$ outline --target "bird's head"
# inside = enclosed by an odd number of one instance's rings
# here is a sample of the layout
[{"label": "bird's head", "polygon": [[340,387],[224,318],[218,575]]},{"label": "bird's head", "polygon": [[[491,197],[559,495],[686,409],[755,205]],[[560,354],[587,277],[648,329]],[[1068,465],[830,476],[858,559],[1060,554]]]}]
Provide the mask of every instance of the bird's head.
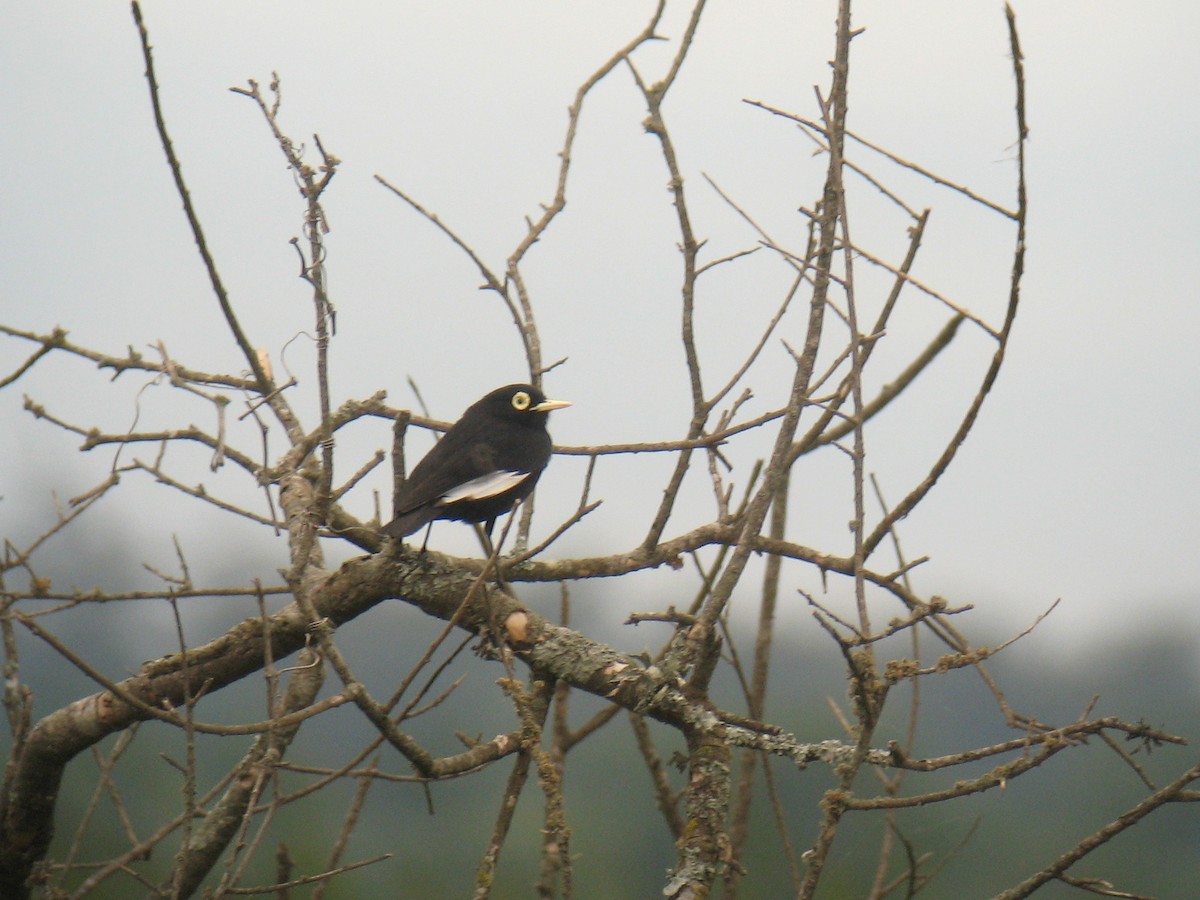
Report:
[{"label": "bird's head", "polygon": [[476,407],[482,407],[488,415],[516,422],[544,423],[550,411],[572,405],[570,401],[549,399],[538,389],[528,384],[511,384],[493,391],[477,402]]}]

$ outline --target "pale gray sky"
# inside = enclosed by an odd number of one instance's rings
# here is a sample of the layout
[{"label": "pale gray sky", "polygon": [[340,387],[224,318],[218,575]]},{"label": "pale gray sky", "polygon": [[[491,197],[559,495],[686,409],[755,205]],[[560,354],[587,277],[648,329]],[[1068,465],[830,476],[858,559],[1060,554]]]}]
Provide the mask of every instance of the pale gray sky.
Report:
[{"label": "pale gray sky", "polygon": [[[1028,75],[1030,244],[1022,307],[1005,370],[959,460],[902,532],[907,553],[934,557],[916,577],[918,590],[980,605],[986,618],[1017,626],[1061,596],[1046,640],[1078,635],[1116,639],[1134,623],[1199,629],[1200,542],[1196,336],[1200,331],[1194,264],[1200,127],[1199,9],[1188,2],[1015,2]],[[397,406],[411,402],[404,378],[414,376],[437,415],[451,419],[488,388],[525,376],[509,317],[459,251],[371,178],[377,172],[434,210],[499,270],[540,203],[551,199],[568,106],[580,81],[643,26],[653,4],[633,2],[420,3],[149,2],[145,4],[169,127],[216,258],[249,332],[279,363],[284,344],[313,320],[289,238],[298,233],[302,208],[281,157],[252,103],[226,89],[281,73],[284,127],[300,140],[315,131],[344,164],[328,195],[330,287],[340,312],[333,352],[335,402],[386,388]],[[4,322],[33,330],[67,327],[76,341],[115,353],[160,341],[196,368],[241,369],[197,260],[153,127],[136,32],[126,3],[9,3],[0,32],[1,312]],[[618,68],[589,100],[580,128],[567,210],[527,265],[548,360],[571,357],[548,381],[549,393],[576,401],[551,424],[561,444],[667,439],[683,434],[686,382],[677,339],[679,265],[663,167],[629,72]],[[793,127],[741,102],[746,97],[816,118],[813,85],[827,86],[833,3],[711,4],[665,115],[680,149],[697,228],[715,257],[753,244],[755,236],[701,179],[707,172],[788,247],[802,247],[804,223],[794,210],[814,200],[824,166]],[[849,127],[1004,204],[1013,204],[1012,78],[1002,6],[999,2],[859,2]],[[117,394],[88,366],[60,359],[0,395],[6,472],[0,477],[0,531],[27,541],[52,514],[51,487],[65,498],[102,479],[112,453],[75,454],[75,442],[21,411],[22,392],[79,421],[112,431],[130,427],[138,378]],[[917,276],[984,316],[998,317],[1006,294],[1012,235],[1003,224],[862,154],[867,167],[934,212]],[[989,344],[974,334],[871,434],[871,465],[894,500],[927,468],[985,362]],[[786,269],[765,254],[715,278],[698,311],[710,385],[720,383],[786,285]],[[612,553],[640,537],[655,497],[620,499],[661,472],[665,459],[602,465],[596,491],[610,501],[558,551]],[[187,533],[186,506],[149,484],[129,484],[95,516],[111,524],[131,515],[136,558],[171,566],[170,532]],[[844,462],[831,457],[798,472],[796,540],[844,550],[849,509],[824,480],[845,478]],[[581,469],[576,460],[557,460],[543,482],[544,526],[575,503]],[[853,223],[856,238],[895,258],[904,233],[867,199]],[[142,426],[203,419],[161,387],[142,394]],[[774,342],[756,374],[754,412],[776,405],[787,354]],[[641,49],[637,63],[648,81],[661,76],[687,12],[673,9],[660,32],[672,42]],[[341,477],[390,436],[378,421],[344,436]],[[299,339],[286,357],[304,383],[295,396],[314,426],[310,344]],[[935,302],[911,293],[911,335],[898,325],[895,342],[929,332],[945,315]],[[205,548],[246,544],[238,531],[189,539],[198,566]],[[0,368],[8,374],[29,348],[0,340]],[[708,515],[703,482],[683,510]],[[381,467],[371,485],[387,496],[390,470]],[[746,468],[758,450],[729,448]],[[445,529],[438,538],[449,549],[464,537]]]}]

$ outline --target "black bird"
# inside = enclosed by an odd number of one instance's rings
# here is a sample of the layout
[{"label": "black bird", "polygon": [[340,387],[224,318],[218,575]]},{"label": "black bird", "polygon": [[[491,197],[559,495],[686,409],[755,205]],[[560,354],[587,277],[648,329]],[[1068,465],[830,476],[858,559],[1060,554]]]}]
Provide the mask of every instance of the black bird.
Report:
[{"label": "black bird", "polygon": [[382,531],[394,538],[401,539],[437,518],[484,524],[489,539],[496,519],[532,492],[551,455],[551,439],[546,429],[549,411],[572,405],[567,401],[547,399],[542,392],[528,384],[512,384],[492,391],[472,405],[413,470],[396,495],[394,519]]}]

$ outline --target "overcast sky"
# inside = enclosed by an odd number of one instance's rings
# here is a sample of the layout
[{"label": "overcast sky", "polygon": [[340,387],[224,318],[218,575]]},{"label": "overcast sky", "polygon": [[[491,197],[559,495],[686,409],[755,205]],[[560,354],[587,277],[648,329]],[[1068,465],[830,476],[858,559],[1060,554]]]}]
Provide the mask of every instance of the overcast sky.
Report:
[{"label": "overcast sky", "polygon": [[[1197,462],[1200,310],[1194,278],[1200,146],[1200,9],[1188,2],[1015,2],[1028,77],[1030,228],[1022,306],[1004,371],[972,437],[929,501],[902,528],[907,553],[932,556],[916,587],[983,607],[988,618],[1018,625],[1062,597],[1047,635],[1117,638],[1135,624],[1199,629],[1200,466]],[[303,210],[254,104],[227,88],[281,74],[284,126],[300,141],[315,132],[344,163],[328,194],[330,287],[340,315],[333,354],[335,402],[385,389],[396,406],[413,402],[404,379],[414,377],[436,415],[449,420],[490,387],[526,377],[511,321],[460,251],[372,179],[379,173],[436,212],[498,270],[553,191],[568,107],[580,82],[646,23],[651,2],[312,3],[150,2],[145,5],[169,127],[220,268],[252,339],[303,377],[296,399],[314,427],[308,340],[284,346],[313,319],[292,247]],[[113,354],[163,341],[183,362],[209,371],[243,369],[216,313],[153,128],[137,35],[126,3],[8,3],[0,36],[0,200],[0,318],[33,331],[65,326],[76,341]],[[556,441],[570,445],[678,438],[686,426],[686,379],[678,339],[678,260],[663,164],[629,71],[618,68],[589,99],[581,124],[567,210],[527,269],[548,360],[570,358],[547,378],[548,393],[576,401],[551,422]],[[829,3],[711,3],[665,113],[679,147],[699,236],[710,239],[710,259],[754,245],[756,236],[701,178],[706,172],[787,246],[799,249],[825,164],[790,124],[741,102],[749,98],[817,119],[813,86],[827,87],[834,5]],[[948,1],[856,3],[850,128],[1005,205],[1013,205],[1013,82],[1001,3]],[[61,360],[0,394],[2,533],[28,541],[52,516],[51,487],[65,498],[102,479],[112,455],[78,456],[76,442],[21,411],[23,392],[86,425],[121,431],[132,424],[137,378],[117,394],[88,366]],[[934,214],[917,276],[993,322],[1003,309],[1012,247],[1011,227],[864,154],[858,159]],[[876,433],[871,462],[893,500],[919,478],[957,417],[991,350],[976,331]],[[781,296],[787,268],[763,251],[701,295],[700,338],[715,386]],[[643,463],[652,476],[602,466],[596,490],[609,501],[561,552],[616,552],[640,538],[656,496],[622,506],[621,490],[662,473],[663,460]],[[115,496],[97,521],[125,521],[135,557],[170,566],[178,506],[147,484],[134,514]],[[847,507],[822,507],[832,461],[801,470],[795,540],[844,549]],[[853,234],[893,259],[903,250],[903,222],[865,198]],[[687,17],[673,6],[659,32],[670,41],[641,49],[636,62],[647,81],[661,77]],[[778,405],[787,352],[773,341],[754,386],[753,414]],[[208,420],[162,387],[142,394],[142,424]],[[895,365],[946,317],[936,302],[910,293],[912,344],[898,325]],[[390,437],[379,422],[345,436],[342,478]],[[582,470],[577,460],[557,460],[544,481],[572,508]],[[0,339],[0,368],[10,373],[30,348]],[[790,318],[782,336],[798,345],[801,319]],[[386,466],[370,486],[390,490]],[[371,515],[365,490],[354,511]]]}]

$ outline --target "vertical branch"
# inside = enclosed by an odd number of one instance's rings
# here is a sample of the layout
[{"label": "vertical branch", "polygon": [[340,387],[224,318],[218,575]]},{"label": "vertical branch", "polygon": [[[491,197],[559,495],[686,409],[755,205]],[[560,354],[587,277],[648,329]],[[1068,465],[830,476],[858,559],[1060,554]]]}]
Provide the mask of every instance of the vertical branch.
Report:
[{"label": "vertical branch", "polygon": [[[304,161],[301,151],[279,126],[278,115],[281,104],[281,91],[278,76],[274,74],[269,88],[273,99],[269,105],[256,81],[250,79],[248,88],[230,88],[234,92],[253,99],[258,106],[297,181],[306,205],[303,232],[308,243],[307,258],[295,238],[292,242],[300,258],[302,278],[312,287],[317,337],[317,369],[320,410],[321,463],[314,473],[301,468],[285,474],[280,483],[280,497],[287,524],[292,562],[287,578],[300,607],[313,623],[318,620],[308,592],[323,571],[323,555],[317,541],[318,530],[328,517],[333,473],[333,443],[328,378],[328,349],[330,333],[336,327],[336,312],[326,290],[324,234],[329,230],[320,199],[336,173],[339,160],[327,152],[315,134],[314,141],[323,159],[317,169]],[[332,651],[323,630],[319,636],[326,652]]]},{"label": "vertical branch", "polygon": [[1006,18],[1009,30],[1011,52],[1013,61],[1015,88],[1015,108],[1018,137],[1017,145],[1018,167],[1017,193],[1018,197],[1016,245],[1010,284],[1010,297],[1005,320],[1001,332],[1006,342],[1017,312],[1020,282],[1023,275],[1027,213],[1026,166],[1026,144],[1028,137],[1028,128],[1026,120],[1024,69],[1014,11],[1010,5],[1006,4]]},{"label": "vertical branch", "polygon": [[[842,236],[842,249],[844,261],[843,286],[847,302],[846,320],[849,333],[848,353],[851,369],[847,382],[853,413],[851,417],[853,444],[851,451],[854,511],[851,521],[853,536],[853,551],[852,558],[855,596],[860,630],[865,634],[870,632],[869,614],[866,603],[863,570],[863,532],[865,525],[865,478],[864,407],[862,389],[862,377],[865,360],[863,339],[858,326],[857,304],[854,290],[853,243],[851,238],[841,165],[832,165],[833,156],[840,156],[841,148],[832,140],[830,146],[831,163],[830,172],[837,204],[837,217]],[[830,107],[822,101],[823,114],[831,135],[844,135],[844,127],[838,131],[833,124]],[[864,650],[868,658],[874,654],[869,644]]]},{"label": "vertical branch", "polygon": [[[500,292],[506,303],[520,334],[527,358],[532,383],[541,388],[541,377],[545,370],[542,361],[541,348],[531,302],[526,289],[520,267],[527,253],[543,236],[553,221],[565,207],[568,177],[572,160],[572,151],[584,102],[590,91],[623,60],[627,59],[640,45],[654,38],[656,29],[665,9],[666,0],[659,0],[649,22],[642,31],[614,54],[579,87],[568,111],[568,126],[563,146],[559,154],[560,161],[554,197],[550,203],[542,205],[542,215],[535,221],[529,221],[527,232],[508,259],[506,265],[506,284]],[[515,302],[507,288],[511,283],[517,294]],[[497,289],[493,279],[489,286]]]},{"label": "vertical branch", "polygon": [[[254,802],[261,791],[261,775],[282,758],[301,725],[297,723],[264,733],[258,737],[237,767],[226,791],[195,828],[185,854],[181,851],[169,876],[159,887],[160,896],[187,897],[194,893],[216,865],[232,841],[253,813]],[[298,711],[313,703],[323,683],[323,668],[314,652],[303,650],[280,702],[270,710],[275,717]]]},{"label": "vertical branch", "polygon": [[[631,40],[614,54],[579,87],[568,111],[568,127],[560,155],[560,162],[554,197],[550,203],[542,206],[542,215],[535,221],[528,221],[527,233],[506,261],[505,284],[500,288],[489,274],[489,286],[500,293],[520,334],[532,385],[542,388],[542,375],[552,367],[544,365],[540,338],[532,305],[520,266],[529,250],[544,234],[566,205],[566,190],[572,159],[572,152],[585,99],[596,85],[640,46],[655,37],[655,31],[665,9],[666,0],[659,0],[648,24]],[[527,544],[534,506],[534,497],[521,504],[514,553],[522,553]]]},{"label": "vertical branch", "polygon": [[324,235],[330,230],[320,199],[336,173],[340,160],[326,151],[318,136],[314,135],[314,142],[321,157],[321,165],[315,168],[304,161],[302,151],[280,128],[278,118],[281,102],[281,90],[278,75],[274,73],[269,88],[273,101],[269,103],[255,80],[249,80],[249,88],[231,87],[232,92],[251,98],[258,106],[298,183],[300,192],[305,201],[303,231],[308,253],[301,249],[299,239],[293,238],[291,242],[300,258],[300,277],[312,287],[315,318],[322,463],[317,474],[315,502],[310,512],[316,527],[326,522],[330,503],[333,472],[333,439],[330,421],[331,407],[328,378],[328,353],[331,334],[336,332],[336,312],[326,288]]},{"label": "vertical branch", "polygon": [[[701,244],[695,237],[685,195],[684,180],[673,144],[662,113],[662,104],[675,80],[690,49],[706,0],[698,0],[692,11],[685,33],[667,75],[663,80],[647,86],[631,62],[627,63],[646,102],[648,113],[643,128],[658,139],[669,177],[668,185],[676,212],[680,237],[679,247],[683,258],[681,293],[681,335],[689,381],[692,404],[692,415],[686,434],[686,440],[694,440],[701,436],[713,403],[705,399],[700,362],[695,342],[694,321],[695,288],[698,271],[697,258]],[[664,491],[662,500],[643,543],[644,548],[649,549],[655,546],[661,537],[690,464],[692,449],[685,448],[679,451],[674,471]]]},{"label": "vertical branch", "polygon": [[314,140],[323,160],[323,175],[318,181],[311,167],[302,164],[299,171],[306,203],[305,234],[308,241],[308,262],[303,271],[303,277],[312,286],[317,335],[319,396],[322,460],[314,514],[318,525],[327,522],[333,474],[333,438],[330,419],[331,409],[328,375],[328,352],[330,333],[336,329],[336,312],[327,294],[326,285],[324,234],[328,232],[328,225],[319,199],[336,171],[337,159],[326,152],[318,136],[314,135]]},{"label": "vertical branch", "polygon": [[[732,765],[732,749],[716,730],[687,723],[682,726],[688,752],[688,778],[684,793],[686,822],[677,844],[676,868],[662,893],[669,898],[706,898],[729,861],[731,849],[725,829]],[[698,695],[707,693],[709,679],[720,656],[720,642],[711,631],[711,639],[704,640],[693,681]]]},{"label": "vertical branch", "polygon": [[488,897],[494,882],[496,864],[511,822],[516,802],[528,776],[529,764],[534,763],[545,798],[544,815],[544,834],[541,877],[536,887],[540,896],[553,896],[555,883],[561,881],[565,898],[571,895],[572,871],[569,848],[570,830],[566,824],[561,782],[562,768],[541,745],[545,721],[555,688],[547,681],[535,680],[527,692],[515,677],[501,678],[500,685],[514,703],[521,723],[520,736],[521,746],[520,755],[505,791],[505,798],[492,840],[476,873],[476,898]]},{"label": "vertical branch", "polygon": [[[765,705],[782,562],[778,553],[767,556],[764,574],[747,707],[750,718],[765,721]],[[760,754],[758,750],[746,749],[742,753],[739,777],[731,814],[730,840],[734,862],[739,862],[743,857],[748,836],[755,773]],[[774,540],[783,540],[786,530],[790,473],[786,471],[772,506],[769,536]],[[730,866],[725,876],[725,895],[731,900],[736,897],[741,873],[740,865]],[[764,766],[770,764],[764,758]]]},{"label": "vertical branch", "polygon": [[[817,274],[818,282],[827,292],[833,253],[833,236],[837,228],[838,212],[841,208],[841,171],[848,97],[849,51],[852,38],[850,0],[839,0],[836,50],[833,81],[827,118],[830,162],[822,204],[820,236],[822,246],[819,253]],[[825,816],[816,844],[806,856],[808,867],[800,892],[801,897],[810,898],[815,890],[844,809],[827,793],[824,804]],[[818,336],[809,331],[810,343],[806,343],[802,357],[811,367],[816,356]],[[857,771],[860,761],[850,767]],[[847,774],[842,776],[842,784],[846,783]],[[861,755],[862,742],[858,747]]]},{"label": "vertical branch", "polygon": [[[77,869],[86,866],[75,861],[87,845],[87,838],[103,796],[112,786],[113,773],[118,763],[132,743],[138,731],[137,727],[131,727],[118,737],[110,753],[105,756],[93,746],[92,753],[99,773],[93,794],[81,816],[61,865],[57,879],[49,884],[49,894],[60,891]],[[128,835],[132,844],[138,844],[130,828]]]},{"label": "vertical branch", "polygon": [[1015,87],[1015,106],[1017,130],[1017,184],[1018,206],[1015,218],[1017,229],[1013,261],[1010,278],[1010,291],[1004,322],[997,336],[998,346],[978,391],[954,435],[926,477],[895,507],[884,516],[865,541],[864,550],[868,557],[887,535],[894,524],[913,510],[934,485],[952,461],[973,426],[979,411],[991,390],[1003,364],[1008,341],[1019,305],[1021,280],[1023,276],[1026,239],[1027,205],[1025,149],[1028,133],[1025,111],[1025,89],[1023,63],[1014,11],[1006,4],[1006,17],[1009,30]]},{"label": "vertical branch", "polygon": [[[155,122],[163,149],[196,244],[224,317],[256,380],[260,394],[267,396],[273,394],[273,383],[249,340],[244,333],[233,309],[213,258],[208,248],[204,233],[196,213],[166,126],[160,102],[160,93],[153,62],[151,46],[139,3],[134,0],[132,10],[139,33]],[[277,395],[270,402],[277,412],[286,405]]]},{"label": "vertical branch", "polygon": [[491,890],[494,884],[499,857],[508,835],[520,795],[528,779],[533,754],[528,750],[521,750],[517,755],[515,762],[504,789],[497,819],[493,832],[483,856],[476,870],[474,900],[484,900],[491,896]]},{"label": "vertical branch", "polygon": [[[351,836],[360,819],[369,792],[375,781],[370,775],[364,775],[359,780],[348,812],[325,866],[326,871],[336,870],[345,852]],[[324,900],[327,889],[331,882],[328,878],[319,882],[314,889],[311,900]],[[378,753],[371,767],[377,769],[379,758]]]},{"label": "vertical branch", "polygon": [[[869,897],[873,900],[885,897],[887,892],[886,879],[894,845],[897,838],[907,846],[902,833],[896,809],[888,809],[886,815],[886,823],[880,843],[874,880]],[[908,727],[903,747],[904,753],[911,754],[915,745],[921,704],[921,679],[911,679],[908,717]],[[906,770],[900,769],[893,774],[876,769],[877,776],[888,796],[898,796],[906,778]],[[907,591],[911,589],[908,571],[909,563],[902,549],[898,534],[894,529],[891,535],[901,581]],[[910,630],[911,659],[921,660],[921,629],[913,626]],[[871,479],[873,492],[880,509],[887,510],[887,505],[877,478],[873,473]],[[910,863],[910,871],[915,871],[915,864]]]},{"label": "vertical branch", "polygon": [[[20,660],[15,631],[9,612],[16,600],[3,594],[5,587],[3,569],[0,569],[0,637],[4,650],[4,661],[2,674],[4,681],[4,704],[6,712],[11,740],[10,760],[18,756],[23,746],[31,724],[32,701],[32,690],[19,680]],[[3,813],[3,796],[0,794],[0,818]]]},{"label": "vertical branch", "polygon": [[678,841],[683,834],[685,826],[678,807],[678,794],[672,789],[666,768],[661,757],[656,748],[649,728],[644,717],[632,712],[628,718],[639,751],[652,784],[656,807],[662,815],[666,826],[673,840]]},{"label": "vertical branch", "polygon": [[849,45],[852,35],[849,30],[849,0],[841,0],[833,85],[831,93],[830,156],[819,219],[812,294],[803,348],[797,358],[789,399],[784,411],[769,462],[765,468],[761,485],[749,504],[739,526],[736,547],[700,615],[700,625],[710,629],[715,626],[740,578],[771,503],[785,480],[784,474],[792,461],[790,450],[808,394],[823,331],[824,315],[831,283],[831,269],[837,241],[840,173],[844,140]]},{"label": "vertical branch", "polygon": [[668,188],[672,195],[680,234],[680,249],[683,259],[683,268],[681,290],[681,333],[689,379],[694,414],[708,411],[704,395],[699,357],[695,346],[694,309],[698,251],[700,247],[694,233],[684,191],[684,180],[673,143],[669,135],[662,113],[662,105],[680,70],[683,61],[690,49],[706,0],[697,1],[668,74],[663,80],[647,87],[642,82],[630,61],[629,65],[646,101],[649,115],[644,124],[646,131],[658,138],[669,175]]},{"label": "vertical branch", "polygon": [[[803,351],[798,357],[791,392],[760,487],[748,506],[739,526],[736,546],[702,608],[689,640],[682,645],[687,658],[677,661],[682,669],[697,661],[696,653],[708,644],[750,557],[771,503],[786,480],[791,447],[806,400],[820,344],[837,238],[840,174],[846,110],[849,46],[852,35],[849,25],[849,0],[840,0],[837,45],[830,105],[830,157],[820,213],[813,289]],[[668,886],[668,894],[706,896],[728,850],[728,839],[720,829],[728,805],[729,748],[715,747],[704,736],[688,734],[690,771],[688,795],[689,829],[678,850],[676,876]]]},{"label": "vertical branch", "polygon": [[[561,895],[564,900],[570,900],[573,889],[573,872],[569,852],[570,831],[566,824],[562,783],[565,775],[566,756],[571,744],[569,717],[570,684],[561,680],[556,683],[546,683],[545,693],[553,698],[554,711],[550,732],[550,749],[542,752],[543,759],[539,759],[539,772],[545,796],[541,876],[536,888],[541,896],[555,897],[555,885],[561,881]],[[571,608],[569,591],[564,583],[561,587],[560,608],[560,622],[565,627],[571,624]]]},{"label": "vertical branch", "polygon": [[181,669],[184,675],[184,710],[185,720],[184,733],[186,761],[183,771],[183,785],[181,790],[183,825],[180,841],[179,856],[186,856],[190,849],[193,833],[193,823],[198,809],[197,798],[197,764],[195,718],[195,707],[204,689],[203,685],[193,687],[190,669],[190,656],[176,599],[172,595],[169,599],[175,624],[181,660]]}]

